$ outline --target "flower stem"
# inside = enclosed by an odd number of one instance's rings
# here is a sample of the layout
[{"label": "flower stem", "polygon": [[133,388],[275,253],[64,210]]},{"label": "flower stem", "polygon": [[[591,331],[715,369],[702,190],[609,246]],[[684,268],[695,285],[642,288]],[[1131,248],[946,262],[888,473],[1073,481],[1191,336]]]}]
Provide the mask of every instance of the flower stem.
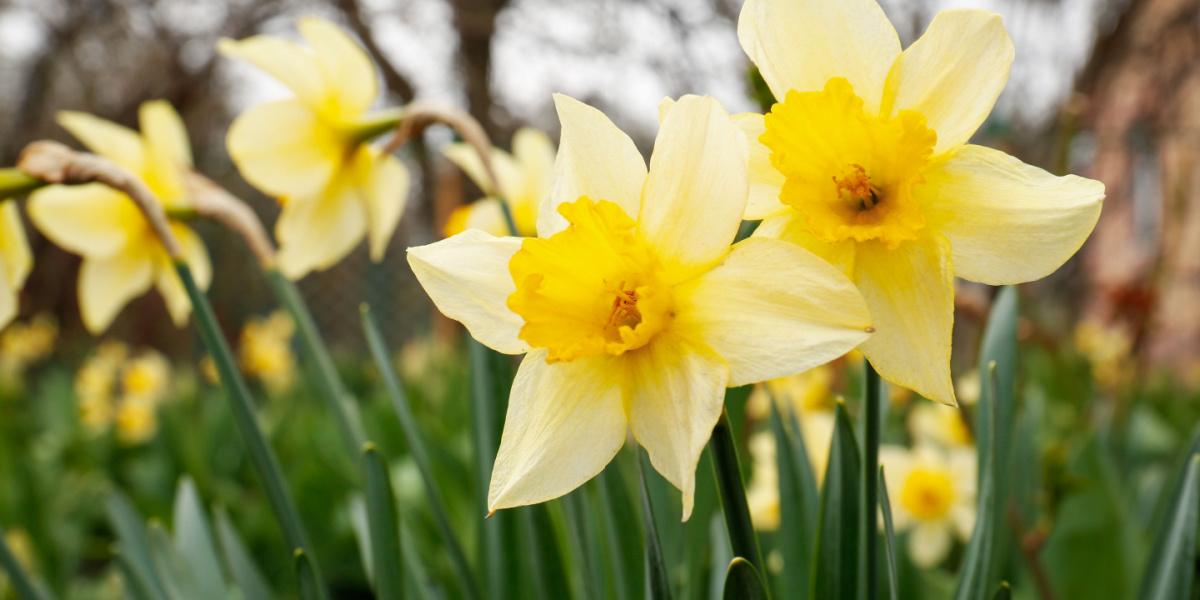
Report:
[{"label": "flower stem", "polygon": [[378,111],[368,116],[368,118],[345,129],[345,135],[352,141],[356,143],[366,143],[378,137],[395,129],[406,115],[403,107]]},{"label": "flower stem", "polygon": [[48,596],[36,585],[7,545],[4,529],[0,529],[0,566],[6,574],[20,597],[30,600],[43,600]]},{"label": "flower stem", "polygon": [[760,570],[764,567],[750,516],[735,443],[728,418],[727,413],[723,410],[709,444],[713,454],[713,463],[733,553],[747,560]]},{"label": "flower stem", "polygon": [[0,170],[0,198],[6,198],[23,194],[35,190],[48,184],[47,182],[29,175],[17,168],[4,168]]},{"label": "flower stem", "polygon": [[864,403],[865,407],[864,489],[865,529],[863,535],[865,539],[864,549],[866,598],[873,599],[877,597],[878,591],[877,565],[878,561],[877,542],[878,523],[879,463],[879,452],[881,420],[881,381],[879,375],[868,361],[864,359],[865,378],[866,382]]}]

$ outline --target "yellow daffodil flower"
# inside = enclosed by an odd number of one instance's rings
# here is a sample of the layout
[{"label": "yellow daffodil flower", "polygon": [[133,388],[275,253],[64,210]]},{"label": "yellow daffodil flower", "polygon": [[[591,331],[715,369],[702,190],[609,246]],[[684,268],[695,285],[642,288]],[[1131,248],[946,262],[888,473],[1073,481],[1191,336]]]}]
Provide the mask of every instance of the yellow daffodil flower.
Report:
[{"label": "yellow daffodil flower", "polygon": [[976,453],[973,447],[945,449],[919,444],[911,450],[903,447],[885,445],[880,448],[880,460],[884,468],[896,531],[908,531],[907,548],[909,557],[917,566],[928,568],[940,563],[948,554],[955,538],[964,542],[969,539],[975,520],[976,490]]},{"label": "yellow daffodil flower", "polygon": [[87,429],[95,435],[107,430],[112,423],[115,411],[114,391],[117,384],[120,368],[128,354],[127,346],[118,342],[105,342],[84,363],[76,374],[74,387],[78,403],[80,420]]},{"label": "yellow daffodil flower", "polygon": [[1118,324],[1107,324],[1091,319],[1085,319],[1077,324],[1073,332],[1073,341],[1076,348],[1090,363],[1093,377],[1101,386],[1109,390],[1116,389],[1134,373],[1134,367],[1130,357],[1133,350],[1134,338],[1125,326]]},{"label": "yellow daffodil flower", "polygon": [[259,380],[273,393],[280,393],[286,391],[294,381],[295,369],[295,357],[292,351],[291,344],[295,329],[293,321],[286,312],[276,311],[266,318],[250,320],[242,330],[239,352],[242,371]]},{"label": "yellow daffodil flower", "polygon": [[19,293],[32,267],[33,259],[18,209],[14,201],[8,200],[0,200],[0,328],[6,326],[17,314],[19,306]]},{"label": "yellow daffodil flower", "polygon": [[954,447],[969,446],[973,444],[971,432],[958,407],[927,403],[915,404],[908,416],[909,429],[914,439],[919,443],[931,443],[945,447]]},{"label": "yellow daffodil flower", "polygon": [[169,363],[163,355],[153,350],[147,350],[125,363],[121,372],[121,389],[127,401],[131,399],[143,400],[152,405],[160,403],[166,396],[169,387],[171,375],[171,368]]},{"label": "yellow daffodil flower", "polygon": [[[100,184],[75,186],[50,185],[31,194],[28,214],[39,230],[60,247],[84,257],[78,278],[79,301],[83,323],[93,335],[105,331],[125,304],[155,286],[163,297],[175,325],[184,325],[192,307],[170,258],[132,198]],[[184,179],[193,162],[184,123],[169,104],[160,100],[144,103],[139,110],[141,134],[84,113],[64,112],[58,115],[58,123],[95,153],[108,159],[142,180],[170,215],[186,211],[189,206]],[[202,240],[181,221],[170,219],[170,227],[199,286],[206,288],[211,278],[211,264]]]},{"label": "yellow daffodil flower", "polygon": [[748,439],[751,463],[751,473],[750,482],[746,490],[746,499],[754,529],[762,531],[773,531],[779,529],[780,519],[780,497],[776,446],[774,436],[769,432],[757,432]]},{"label": "yellow daffodil flower", "polygon": [[629,431],[648,453],[654,467],[683,493],[683,517],[691,515],[697,461],[722,411],[725,388],[799,372],[833,359],[867,338],[871,323],[862,298],[843,274],[796,245],[763,238],[732,245],[747,198],[746,141],[722,107],[710,98],[687,96],[667,108],[648,168],[631,140],[596,109],[560,94],[555,101],[562,127],[551,194],[539,207],[536,238],[500,237],[472,229],[433,244],[409,249],[409,264],[441,313],[463,323],[478,341],[502,353],[526,354],[516,374],[489,491],[489,511],[550,500],[571,491],[600,472],[624,444]]},{"label": "yellow daffodil flower", "polygon": [[493,152],[491,161],[498,180],[499,191],[488,177],[477,152],[469,144],[455,143],[447,146],[442,153],[462,169],[487,196],[470,204],[460,207],[453,212],[446,223],[444,232],[447,237],[468,229],[479,229],[498,236],[510,235],[509,225],[503,214],[502,202],[506,203],[511,213],[519,235],[523,237],[536,236],[536,219],[540,201],[550,195],[555,155],[555,148],[545,133],[531,128],[521,128],[514,134],[512,155],[496,148]]},{"label": "yellow daffodil flower", "polygon": [[43,360],[52,353],[58,332],[58,324],[49,313],[40,313],[29,321],[14,323],[0,334],[0,376],[13,379],[19,378],[28,367]]},{"label": "yellow daffodil flower", "polygon": [[1093,229],[1102,207],[1103,183],[1073,176],[1057,177],[996,150],[966,143],[987,117],[1006,82],[1015,51],[998,15],[974,9],[939,12],[921,38],[902,52],[898,35],[875,0],[746,0],[738,22],[738,39],[778,100],[768,115],[740,115],[737,120],[753,143],[750,153],[751,193],[746,219],[763,219],[755,235],[792,240],[841,268],[862,290],[878,330],[861,348],[882,377],[947,405],[956,402],[949,369],[955,276],[992,285],[1023,283],[1049,275],[1078,250]]},{"label": "yellow daffodil flower", "polygon": [[145,398],[134,396],[124,398],[118,405],[114,417],[114,421],[117,440],[122,444],[131,446],[144,443],[153,437],[157,431],[158,425],[155,403]]},{"label": "yellow daffodil flower", "polygon": [[217,48],[225,55],[252,64],[287,86],[295,94],[293,98],[259,104],[237,117],[227,136],[227,150],[243,176],[260,190],[277,198],[283,207],[275,229],[280,247],[277,259],[282,274],[296,279],[315,269],[326,269],[345,257],[366,235],[372,260],[380,260],[402,215],[409,186],[408,171],[398,159],[368,145],[366,139],[393,126],[396,119],[367,113],[379,95],[375,70],[367,54],[345,33],[331,23],[317,18],[302,18],[297,25],[307,45],[269,36],[257,36],[239,41],[223,39]]}]

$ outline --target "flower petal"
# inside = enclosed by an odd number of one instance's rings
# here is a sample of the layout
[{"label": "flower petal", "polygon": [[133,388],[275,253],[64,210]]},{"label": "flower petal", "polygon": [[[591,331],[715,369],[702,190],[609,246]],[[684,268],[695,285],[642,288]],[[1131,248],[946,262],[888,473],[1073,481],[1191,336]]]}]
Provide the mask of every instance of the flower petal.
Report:
[{"label": "flower petal", "polygon": [[770,150],[758,140],[765,131],[764,115],[754,113],[742,113],[733,116],[734,121],[743,132],[747,138],[749,191],[746,210],[743,218],[747,220],[760,220],[786,211],[788,207],[780,201],[780,191],[786,179],[784,175],[774,167],[770,159]]},{"label": "flower petal", "polygon": [[146,223],[136,205],[126,196],[99,183],[75,186],[51,186],[38,190],[31,195],[28,207],[30,219],[39,230],[57,245],[71,252],[88,257],[97,258],[112,256],[145,231]]},{"label": "flower petal", "polygon": [[549,197],[540,204],[537,222],[538,236],[545,238],[566,228],[567,222],[557,211],[559,205],[565,202],[574,202],[584,195],[596,201],[607,200],[618,204],[632,217],[636,218],[641,202],[641,195],[647,172],[645,162],[631,139],[617,127],[599,110],[563,94],[555,94],[554,99],[561,126],[560,142],[554,165],[554,182]]},{"label": "flower petal", "polygon": [[310,45],[323,78],[325,91],[329,105],[327,109],[343,119],[350,119],[364,112],[375,100],[378,94],[378,84],[373,63],[367,54],[350,36],[337,26],[325,20],[312,17],[306,17],[299,20],[298,27],[301,34]]},{"label": "flower petal", "polygon": [[812,234],[805,221],[805,217],[796,211],[791,210],[764,219],[753,234],[754,238],[766,238],[781,239],[798,245],[836,267],[844,274],[851,275],[854,271],[854,261],[856,253],[856,244],[852,239],[839,242],[826,242]]},{"label": "flower petal", "polygon": [[161,100],[144,102],[139,108],[139,124],[142,136],[154,151],[166,157],[177,167],[191,167],[193,160],[186,128],[180,116],[169,102]]},{"label": "flower petal", "polygon": [[530,128],[521,128],[514,135],[512,143],[514,156],[521,173],[521,188],[516,195],[529,198],[539,204],[549,193],[553,181],[556,150],[553,143],[545,133],[539,130]]},{"label": "flower petal", "polygon": [[19,290],[11,285],[7,265],[0,263],[0,328],[4,328],[16,317],[19,307]]},{"label": "flower petal", "polygon": [[[183,327],[186,323],[192,308],[191,302],[170,258],[164,252],[160,252],[161,257],[155,277],[155,284],[165,303],[172,320],[177,327]],[[172,223],[171,228],[181,247],[183,258],[188,265],[194,279],[201,290],[207,289],[211,281],[212,272],[210,259],[202,239],[189,228],[181,224]]]},{"label": "flower petal", "polygon": [[[442,154],[461,169],[476,186],[486,194],[491,195],[496,194],[493,183],[487,174],[479,157],[479,153],[470,144],[459,142],[450,144],[443,148]],[[519,188],[521,176],[520,170],[512,155],[499,149],[493,149],[491,159],[492,165],[501,188],[500,194],[510,198]]]},{"label": "flower petal", "polygon": [[33,256],[22,223],[20,213],[15,200],[2,200],[0,204],[0,260],[4,267],[4,280],[15,293],[21,289],[33,266]]},{"label": "flower petal", "polygon": [[238,116],[231,126],[226,141],[228,152],[242,174],[249,182],[270,195],[309,198],[316,195],[330,183],[346,153],[345,148],[334,131],[324,124],[314,112],[297,100],[285,100],[257,105]]},{"label": "flower petal", "polygon": [[782,100],[790,89],[800,92],[820,91],[832,77],[845,77],[865,102],[868,111],[873,112],[879,105],[888,71],[901,49],[897,33],[875,0],[747,0],[743,6],[738,23],[738,38],[744,51],[759,70],[777,100]]},{"label": "flower petal", "polygon": [[723,360],[712,351],[702,346],[668,334],[661,334],[653,342],[634,353],[628,354],[628,397],[631,428],[636,439],[646,450],[655,469],[682,492],[682,517],[686,522],[693,508],[696,469],[701,454],[711,435],[723,408],[724,392],[728,382],[729,370]]},{"label": "flower petal", "polygon": [[374,151],[367,151],[367,157],[369,168],[365,181],[360,181],[360,192],[365,201],[365,206],[368,222],[368,237],[370,258],[377,262],[382,259],[392,236],[402,216],[406,205],[410,182],[408,170],[399,159],[391,155],[382,155]]},{"label": "flower petal", "polygon": [[856,254],[854,279],[867,302],[877,330],[860,348],[883,378],[943,404],[954,405],[955,400],[950,371],[951,336],[954,312],[953,270],[948,242],[939,238],[927,238],[901,244],[893,250],[879,242],[859,243]]},{"label": "flower petal", "polygon": [[102,258],[86,257],[81,265],[78,284],[79,301],[82,321],[90,333],[97,335],[106,330],[121,308],[133,298],[145,293],[153,282],[153,259],[147,244],[129,244],[118,253]]},{"label": "flower petal", "polygon": [[83,144],[90,151],[110,160],[134,174],[140,173],[143,168],[143,152],[142,141],[137,132],[107,120],[96,117],[86,113],[71,111],[60,111],[57,116],[57,122]]},{"label": "flower petal", "polygon": [[551,364],[546,363],[547,350],[537,349],[524,358],[514,379],[501,441],[492,474],[488,498],[488,511],[543,502],[559,497],[575,489],[602,471],[624,444],[628,427],[623,405],[617,359],[610,357],[596,357]]},{"label": "flower petal", "polygon": [[908,535],[907,548],[909,557],[915,565],[923,569],[933,568],[943,560],[949,552],[952,540],[947,524],[939,522],[935,523],[919,523],[911,529]]},{"label": "flower petal", "polygon": [[219,52],[225,56],[250,63],[288,87],[300,101],[314,111],[319,111],[323,107],[328,91],[320,68],[312,50],[294,42],[267,35],[258,35],[239,41],[221,39],[217,46]]},{"label": "flower petal", "polygon": [[887,98],[891,107],[887,112],[911,109],[919,112],[926,118],[928,126],[937,132],[935,155],[965,143],[986,119],[1007,82],[1014,55],[1013,45],[998,15],[983,10],[948,10],[937,13],[924,34],[898,57],[888,80]]},{"label": "flower petal", "polygon": [[464,325],[475,339],[494,350],[507,354],[519,354],[528,351],[528,346],[517,337],[524,322],[507,307],[507,299],[516,289],[508,268],[509,261],[522,245],[519,237],[496,237],[482,231],[472,229],[432,244],[408,248],[408,261],[417,279],[440,312]]},{"label": "flower petal", "polygon": [[995,285],[1015,284],[1040,279],[1055,271],[1080,248],[1095,227],[1101,211],[1105,190],[1104,183],[1071,175],[1058,177],[997,150],[968,144],[958,149],[946,160],[926,172],[926,183],[916,189],[928,217],[950,241],[956,275],[974,281]]},{"label": "flower petal", "polygon": [[685,96],[674,103],[660,128],[651,160],[638,222],[640,230],[657,249],[659,260],[669,266],[696,266],[714,261],[727,251],[737,232],[746,206],[747,190],[747,154],[745,137],[718,102],[709,97]]},{"label": "flower petal", "polygon": [[312,200],[290,200],[285,204],[276,224],[276,235],[279,241],[278,262],[281,272],[290,279],[299,279],[311,271],[326,269],[342,259],[361,241],[367,230],[367,215],[357,187],[347,180],[335,181],[324,193]]},{"label": "flower petal", "polygon": [[510,235],[509,227],[503,214],[499,198],[492,198],[483,198],[469,204],[461,206],[455,209],[448,218],[443,231],[444,236],[449,237],[469,229],[480,230],[499,237]]},{"label": "flower petal", "polygon": [[712,349],[728,363],[731,371],[729,385],[738,386],[798,373],[836,358],[862,343],[870,331],[870,319],[865,302],[853,283],[834,267],[797,245],[778,240],[752,238],[736,244],[721,264],[676,291],[676,320],[672,326],[685,335],[694,336]]}]

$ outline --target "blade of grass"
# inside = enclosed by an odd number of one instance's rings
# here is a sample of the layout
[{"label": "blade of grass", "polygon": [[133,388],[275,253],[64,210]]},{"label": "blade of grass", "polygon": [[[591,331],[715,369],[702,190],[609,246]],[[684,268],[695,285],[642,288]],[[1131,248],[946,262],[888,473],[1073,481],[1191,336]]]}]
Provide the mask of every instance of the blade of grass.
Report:
[{"label": "blade of grass", "polygon": [[370,308],[364,304],[361,308],[361,322],[367,345],[382,379],[404,434],[410,453],[422,479],[431,511],[449,554],[457,576],[461,582],[460,587],[468,598],[479,598],[479,589],[473,571],[460,542],[451,525],[439,486],[434,478],[429,455],[424,438],[414,416],[403,388],[388,357],[389,353]]},{"label": "blade of grass", "polygon": [[207,517],[204,512],[197,490],[191,480],[185,477],[178,483],[173,512],[174,547],[196,577],[197,583],[204,597],[219,597],[225,594],[225,578],[217,552]]},{"label": "blade of grass", "polygon": [[1007,581],[1002,581],[993,597],[993,600],[1010,600],[1012,596],[1011,588]]},{"label": "blade of grass", "polygon": [[234,360],[233,355],[220,329],[208,300],[199,289],[186,263],[176,262],[175,267],[191,302],[196,323],[203,343],[216,364],[220,379],[226,390],[235,425],[247,449],[250,460],[264,486],[270,506],[282,529],[285,541],[296,555],[303,558],[308,585],[317,587],[320,596],[324,596],[324,584],[319,569],[307,556],[310,547],[307,536],[275,456],[255,418],[250,392]]},{"label": "blade of grass", "polygon": [[125,559],[140,585],[146,588],[146,593],[153,598],[163,598],[168,597],[162,581],[158,577],[153,560],[148,531],[142,519],[124,495],[114,490],[107,499],[106,506],[109,520],[115,530],[118,543],[118,554]]},{"label": "blade of grass", "polygon": [[[178,553],[165,529],[159,523],[151,523],[148,529],[150,545],[158,579],[163,582],[166,589],[168,598],[219,598],[225,595],[224,579],[220,578],[215,581],[202,582],[199,574],[192,569],[193,565],[188,562]],[[213,596],[213,588],[217,590]]]},{"label": "blade of grass", "polygon": [[386,466],[374,444],[369,442],[363,446],[362,455],[365,474],[367,514],[369,524],[374,582],[376,597],[382,600],[397,600],[403,597],[402,559],[399,538],[399,529],[392,486]]},{"label": "blade of grass", "polygon": [[46,600],[51,597],[37,586],[21,564],[13,554],[7,543],[4,530],[0,527],[0,564],[19,596],[28,600]]},{"label": "blade of grass", "polygon": [[899,589],[898,582],[898,572],[896,554],[896,545],[892,514],[886,483],[884,468],[880,465],[878,473],[879,502],[883,520],[887,571],[889,587],[889,599],[898,600]]},{"label": "blade of grass", "polygon": [[[979,372],[982,378],[989,364],[995,363],[995,378],[992,386],[982,386],[975,422],[979,470],[979,490],[986,475],[992,478],[991,534],[996,548],[992,551],[980,592],[989,592],[998,586],[1004,562],[1009,556],[1008,502],[1010,497],[1011,457],[1016,419],[1015,391],[1018,348],[1017,333],[1019,302],[1016,287],[1006,286],[995,296],[981,342]],[[984,469],[990,470],[991,474],[985,474]]]},{"label": "blade of grass", "polygon": [[600,490],[605,512],[605,532],[609,557],[614,574],[614,585],[619,599],[626,600],[644,596],[643,565],[643,550],[639,542],[641,531],[621,467],[620,455],[601,472]]},{"label": "blade of grass", "polygon": [[225,559],[225,563],[244,600],[269,600],[276,597],[248,549],[222,509],[214,511],[217,535]]},{"label": "blade of grass", "polygon": [[863,489],[864,529],[862,533],[864,540],[864,552],[865,588],[866,598],[878,598],[878,592],[878,494],[879,447],[880,441],[882,394],[880,377],[868,360],[864,359],[865,379],[865,392],[864,403],[865,407]]},{"label": "blade of grass", "polygon": [[1193,584],[1196,576],[1198,527],[1200,529],[1200,453],[1195,453],[1188,461],[1182,484],[1176,496],[1171,516],[1155,534],[1154,548],[1143,578],[1139,597],[1148,600],[1164,600],[1189,597],[1194,593]]},{"label": "blade of grass", "polygon": [[818,494],[803,439],[794,439],[788,432],[775,399],[771,397],[771,426],[776,444],[776,450],[780,500],[780,515],[779,542],[784,563],[784,569],[780,575],[782,584],[782,598],[806,599],[810,590],[810,569],[813,553],[813,532],[817,519]]},{"label": "blade of grass", "polygon": [[573,553],[577,559],[577,568],[582,572],[585,596],[593,600],[607,599],[602,562],[599,552],[599,543],[596,529],[593,525],[591,504],[584,488],[580,487],[562,498],[573,540]]},{"label": "blade of grass", "polygon": [[726,411],[722,411],[721,416],[713,432],[709,445],[713,454],[713,463],[718,484],[718,489],[724,511],[726,525],[735,556],[743,557],[757,567],[762,564],[757,538],[751,521],[735,443]]},{"label": "blade of grass", "polygon": [[[995,539],[995,522],[992,512],[996,508],[995,495],[995,480],[996,466],[995,445],[989,443],[986,461],[979,465],[984,474],[978,499],[976,523],[963,558],[953,600],[967,600],[986,597],[994,586],[989,583],[993,554],[997,551]],[[997,363],[991,362],[983,375],[984,389],[991,389],[991,396],[995,397]],[[995,435],[996,412],[997,404],[993,402],[981,405],[989,414],[982,422],[990,425],[987,434],[989,439]]]},{"label": "blade of grass", "polygon": [[859,530],[861,519],[859,503],[862,498],[859,488],[862,483],[858,447],[844,404],[839,402],[835,412],[835,425],[820,499],[819,520],[814,563],[812,598],[856,598],[858,593],[859,545],[860,541]]},{"label": "blade of grass", "polygon": [[641,448],[636,449],[641,498],[648,578],[649,597],[654,600],[669,600],[673,597],[666,564],[655,520],[654,511],[650,494],[646,480],[646,469],[643,463]]},{"label": "blade of grass", "polygon": [[313,564],[306,552],[301,548],[296,548],[293,554],[294,560],[294,565],[298,580],[301,600],[329,600],[325,587],[319,580]]},{"label": "blade of grass", "polygon": [[565,577],[567,570],[563,563],[556,529],[546,503],[541,503],[519,509],[527,544],[533,555],[530,559],[538,598],[553,600],[570,597],[569,583]]},{"label": "blade of grass", "polygon": [[276,269],[267,269],[267,279],[278,300],[290,314],[295,324],[304,353],[320,391],[320,395],[325,401],[337,424],[348,457],[356,461],[365,442],[360,415],[351,395],[337,372],[335,364],[308,308],[295,284]]},{"label": "blade of grass", "polygon": [[741,557],[734,557],[727,568],[723,595],[724,600],[766,600],[768,597],[765,584],[761,575],[753,564]]},{"label": "blade of grass", "polygon": [[114,553],[114,559],[122,576],[124,587],[134,600],[167,600],[166,596],[155,591],[154,584],[147,579],[147,575],[138,568],[129,557],[117,549]]},{"label": "blade of grass", "polygon": [[[467,341],[470,362],[472,405],[471,415],[476,461],[478,504],[482,513],[487,513],[487,497],[495,448],[495,439],[493,426],[495,409],[494,388],[487,348],[468,336]],[[482,521],[480,552],[485,575],[484,579],[486,587],[493,595],[506,589],[506,575],[502,558],[502,523],[494,514]]]}]

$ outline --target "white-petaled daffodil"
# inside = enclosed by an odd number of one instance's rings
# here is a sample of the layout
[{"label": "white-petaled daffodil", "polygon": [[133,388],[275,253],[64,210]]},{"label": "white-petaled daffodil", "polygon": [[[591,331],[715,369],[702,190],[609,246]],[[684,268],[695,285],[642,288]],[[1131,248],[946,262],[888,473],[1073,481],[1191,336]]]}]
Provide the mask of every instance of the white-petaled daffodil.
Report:
[{"label": "white-petaled daffodil", "polygon": [[655,468],[683,493],[683,517],[691,515],[696,463],[721,414],[725,388],[799,372],[832,359],[865,340],[871,327],[865,303],[848,278],[800,246],[776,240],[752,239],[732,245],[747,198],[746,141],[722,107],[709,97],[686,96],[666,109],[648,168],[632,141],[597,109],[560,94],[555,101],[562,128],[550,196],[539,207],[536,238],[500,237],[472,229],[436,243],[409,249],[409,261],[418,279],[442,313],[463,323],[478,341],[502,353],[525,355],[516,375],[489,491],[489,511],[545,501],[564,495],[599,473],[625,443],[628,431],[646,449]]},{"label": "white-petaled daffodil", "polygon": [[462,169],[487,196],[455,210],[448,219],[444,231],[447,237],[469,229],[479,229],[498,236],[511,235],[501,202],[507,205],[519,236],[532,237],[537,235],[536,226],[537,213],[541,200],[549,195],[556,149],[544,132],[530,128],[521,128],[513,136],[511,154],[498,149],[493,150],[491,160],[500,190],[492,189],[497,186],[488,177],[477,152],[468,144],[460,142],[448,145],[442,153]]},{"label": "white-petaled daffodil", "polygon": [[11,200],[0,200],[0,328],[7,326],[17,315],[19,307],[19,294],[32,268],[33,258],[16,203]]},{"label": "white-petaled daffodil", "polygon": [[912,450],[899,446],[881,446],[879,457],[884,470],[897,532],[908,532],[907,547],[909,558],[917,565],[924,568],[932,567],[947,557],[955,539],[966,541],[970,539],[976,516],[976,452],[973,446],[941,448],[919,442]]},{"label": "white-petaled daffodil", "polygon": [[295,280],[314,270],[326,269],[344,257],[366,236],[372,260],[380,261],[403,212],[409,187],[409,172],[397,158],[369,145],[369,138],[395,126],[396,115],[368,111],[379,95],[375,69],[368,55],[346,33],[327,21],[311,17],[299,19],[298,27],[306,45],[264,34],[239,41],[222,39],[218,47],[223,54],[252,64],[287,86],[295,97],[259,104],[238,116],[227,135],[227,148],[238,169],[250,183],[278,200],[282,209],[275,228],[279,245],[278,266],[283,274]]},{"label": "white-petaled daffodil", "polygon": [[763,220],[755,235],[794,241],[841,268],[861,289],[878,330],[861,349],[883,377],[946,405],[956,402],[949,367],[955,276],[992,285],[1031,281],[1049,275],[1080,248],[1098,219],[1104,194],[1103,183],[1074,176],[1057,177],[994,149],[966,143],[987,117],[1007,80],[1015,50],[998,15],[976,9],[939,12],[921,38],[902,51],[897,33],[875,0],[747,0],[740,15],[737,36],[778,101],[767,115],[741,115],[737,119],[753,143],[750,152],[751,193],[746,218]]},{"label": "white-petaled daffodil", "polygon": [[[192,306],[171,260],[150,225],[131,197],[98,183],[74,186],[56,185],[40,189],[30,196],[28,211],[33,224],[56,245],[83,257],[78,280],[79,302],[83,324],[94,335],[106,330],[123,306],[153,286],[158,289],[176,326],[185,325]],[[203,241],[182,222],[170,217],[189,210],[185,178],[193,163],[185,126],[171,105],[161,100],[142,103],[139,112],[140,134],[122,126],[81,112],[62,112],[57,122],[91,151],[107,159],[141,180],[166,210],[172,232],[180,244],[184,258],[199,286],[206,289],[211,278],[211,265]]]}]

